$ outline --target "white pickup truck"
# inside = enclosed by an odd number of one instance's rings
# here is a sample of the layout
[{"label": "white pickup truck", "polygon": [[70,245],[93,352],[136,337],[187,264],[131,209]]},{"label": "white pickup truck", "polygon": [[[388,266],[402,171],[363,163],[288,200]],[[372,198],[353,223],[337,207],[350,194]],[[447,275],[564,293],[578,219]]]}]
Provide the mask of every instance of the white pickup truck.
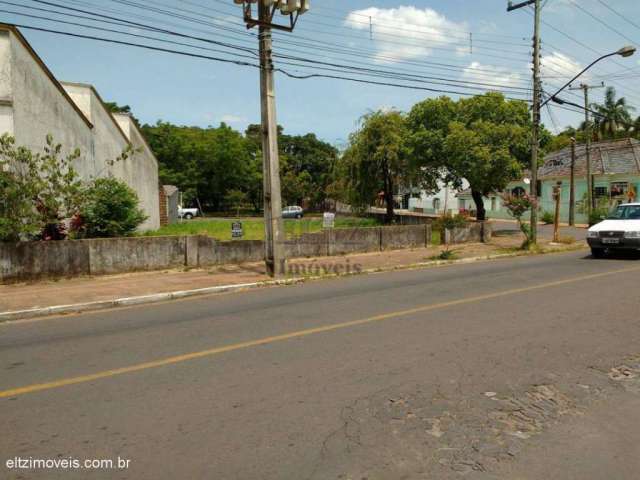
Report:
[{"label": "white pickup truck", "polygon": [[189,220],[199,215],[199,209],[197,208],[187,208],[179,207],[178,209],[178,213],[179,217],[185,219]]},{"label": "white pickup truck", "polygon": [[640,251],[640,203],[621,204],[603,221],[591,227],[588,232],[587,236],[587,240],[592,252],[593,258],[600,258],[604,256],[609,252],[613,250],[631,250]]}]

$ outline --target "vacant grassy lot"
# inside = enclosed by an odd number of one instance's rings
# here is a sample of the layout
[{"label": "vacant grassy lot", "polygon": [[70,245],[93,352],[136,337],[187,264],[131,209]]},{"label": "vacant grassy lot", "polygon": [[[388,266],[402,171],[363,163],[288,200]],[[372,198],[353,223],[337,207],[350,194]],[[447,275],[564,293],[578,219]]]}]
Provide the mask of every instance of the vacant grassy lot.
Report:
[{"label": "vacant grassy lot", "polygon": [[[231,226],[234,219],[194,219],[192,220],[185,220],[180,223],[167,226],[152,232],[145,232],[146,236],[205,235],[221,240],[231,240]],[[304,233],[310,233],[322,230],[322,218],[312,218],[297,219],[285,219],[285,229],[288,237],[298,236]],[[250,240],[262,240],[264,236],[264,223],[262,219],[253,218],[240,220],[243,226],[244,234],[243,239]],[[368,227],[378,226],[378,222],[374,219],[349,217],[337,217],[335,223],[335,228]]]}]

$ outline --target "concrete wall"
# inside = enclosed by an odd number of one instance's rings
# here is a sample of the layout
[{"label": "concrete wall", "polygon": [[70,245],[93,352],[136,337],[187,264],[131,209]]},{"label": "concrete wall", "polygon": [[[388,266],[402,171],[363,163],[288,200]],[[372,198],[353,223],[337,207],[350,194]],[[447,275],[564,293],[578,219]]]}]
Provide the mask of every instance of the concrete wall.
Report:
[{"label": "concrete wall", "polygon": [[159,195],[158,164],[154,155],[131,117],[125,114],[115,114],[114,118],[118,124],[122,128],[136,152],[129,160],[121,163],[122,169],[119,173],[122,177],[138,194],[140,205],[150,218],[140,228],[154,230],[160,228],[159,211]]},{"label": "concrete wall", "polygon": [[[63,146],[62,156],[66,156],[79,148],[81,155],[73,165],[83,180],[110,175],[126,182],[138,195],[141,207],[149,218],[139,229],[144,230],[159,228],[158,180],[158,163],[135,126],[131,130],[130,138],[125,135],[121,127],[106,109],[101,99],[92,87],[85,85],[59,83],[31,48],[17,32],[0,28],[0,135],[8,133],[15,137],[17,145],[26,147],[35,152],[43,152],[47,135],[51,135],[56,143]],[[142,151],[126,161],[110,166],[109,162],[121,155],[129,142]],[[128,116],[123,122],[132,122]]]},{"label": "concrete wall", "polygon": [[479,243],[486,243],[490,241],[492,237],[492,226],[490,222],[471,222],[462,228],[449,229],[443,232],[440,237],[442,244]]},{"label": "concrete wall", "polygon": [[[243,240],[222,242],[206,236],[175,237],[140,237],[49,242],[28,242],[0,244],[0,281],[4,283],[49,278],[110,274],[138,271],[149,271],[183,267],[201,267],[262,261],[264,257],[264,242]],[[360,229],[338,229],[303,235],[286,243],[286,250],[288,258],[314,257],[361,252],[371,252],[393,249],[425,247],[431,243],[431,225],[417,225],[413,226],[379,227]]]},{"label": "concrete wall", "polygon": [[[394,223],[402,225],[418,225],[430,223],[439,216],[433,214],[429,214],[404,210],[394,210]],[[384,222],[386,219],[386,209],[372,207],[367,211],[366,215],[370,217],[375,218],[380,222]]]},{"label": "concrete wall", "polygon": [[[133,271],[146,271],[180,267],[185,265],[187,254],[186,237],[134,237],[130,238],[96,239],[79,241],[87,246],[89,253],[89,274],[96,275],[119,273]],[[75,240],[63,243],[76,243]]]}]

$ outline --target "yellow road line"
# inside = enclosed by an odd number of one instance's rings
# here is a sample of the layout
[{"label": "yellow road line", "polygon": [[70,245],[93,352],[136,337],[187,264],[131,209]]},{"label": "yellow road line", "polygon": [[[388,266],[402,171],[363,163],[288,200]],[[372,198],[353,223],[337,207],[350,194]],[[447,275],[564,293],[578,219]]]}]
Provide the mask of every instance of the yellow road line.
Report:
[{"label": "yellow road line", "polygon": [[610,276],[631,272],[640,271],[640,266],[565,279],[532,286],[513,289],[482,295],[469,297],[456,300],[422,306],[356,320],[296,331],[288,333],[185,354],[86,375],[74,377],[0,391],[0,398],[14,397],[20,395],[63,387],[145,370],[167,366],[205,357],[213,356],[229,352],[288,340],[357,326],[430,311],[518,294],[544,289]]}]

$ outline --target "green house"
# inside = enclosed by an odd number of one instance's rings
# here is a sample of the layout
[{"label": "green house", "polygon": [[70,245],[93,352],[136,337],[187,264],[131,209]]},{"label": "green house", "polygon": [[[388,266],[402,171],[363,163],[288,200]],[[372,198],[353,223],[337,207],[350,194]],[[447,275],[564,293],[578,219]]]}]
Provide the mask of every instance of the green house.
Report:
[{"label": "green house", "polygon": [[[599,206],[611,209],[621,203],[637,201],[640,190],[640,142],[633,138],[592,143],[591,148],[591,166],[594,179],[594,196]],[[546,155],[543,164],[538,171],[539,213],[555,212],[555,203],[553,199],[553,186],[562,181],[560,211],[561,222],[568,222],[569,216],[571,167],[572,163],[571,146],[559,151]],[[585,145],[577,145],[574,165],[576,217],[576,223],[587,223],[586,208],[587,183],[586,152]],[[496,194],[484,199],[488,218],[501,219],[511,218],[502,205],[500,194]],[[529,180],[523,179],[509,184],[507,191],[517,194],[530,191]],[[474,205],[469,191],[464,191],[458,194],[459,201]]]}]

